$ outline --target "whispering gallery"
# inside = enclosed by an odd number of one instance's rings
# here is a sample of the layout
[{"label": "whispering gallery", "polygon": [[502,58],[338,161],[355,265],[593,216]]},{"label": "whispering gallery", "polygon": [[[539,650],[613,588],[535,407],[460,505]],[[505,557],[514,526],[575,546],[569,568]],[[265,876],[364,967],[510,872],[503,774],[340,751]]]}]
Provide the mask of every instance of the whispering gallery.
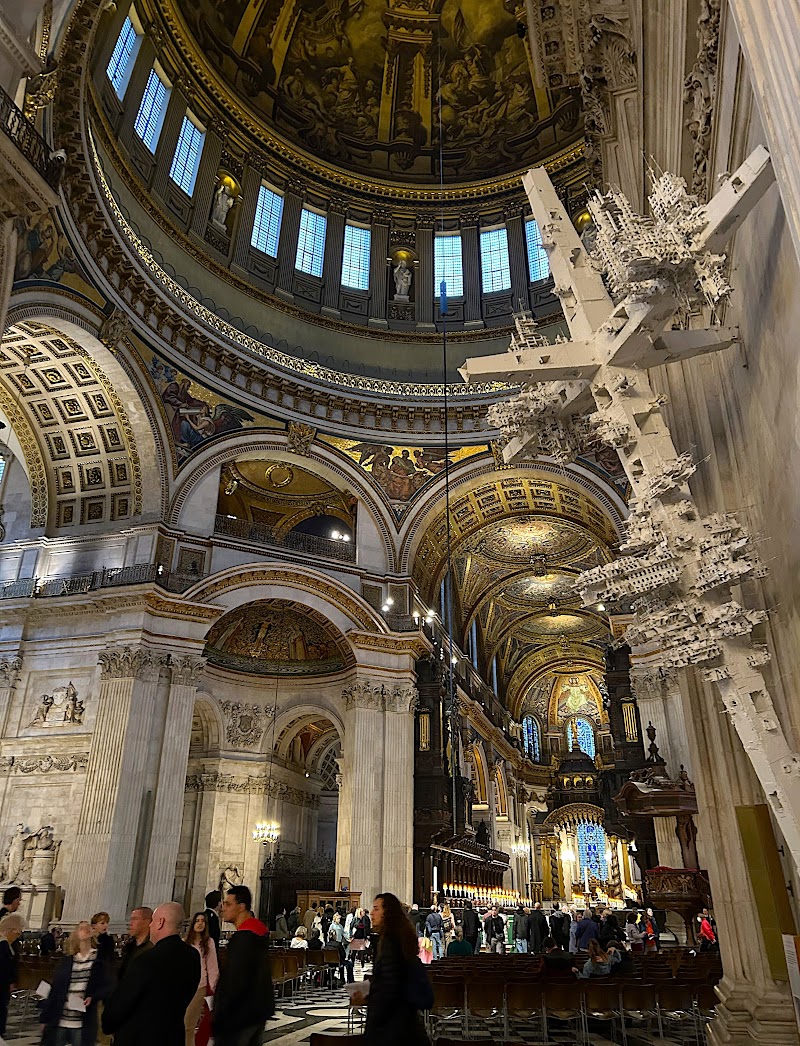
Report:
[{"label": "whispering gallery", "polygon": [[[214,891],[249,886],[253,914],[270,928],[287,1005],[263,1041],[306,1042],[313,1029],[349,1030],[330,1010],[291,1010],[301,975],[281,963],[283,912],[369,908],[379,892],[420,907],[420,952],[435,929],[425,913],[444,907],[444,931],[470,937],[464,913],[498,907],[508,954],[494,956],[491,912],[481,953],[467,960],[503,976],[489,1019],[471,1004],[469,976],[446,1030],[495,1041],[797,1044],[799,1004],[800,716],[799,489],[800,169],[798,7],[788,0],[0,0],[0,889],[19,887],[23,966],[48,928],[70,929],[101,912],[120,946],[132,912],[178,901],[188,921]],[[582,995],[573,1035],[537,1002],[521,1025],[511,1003],[512,969],[540,977],[529,920],[583,909],[614,914],[640,980],[671,955],[672,991],[687,987],[701,958],[708,994],[628,1007],[621,986],[602,1024]],[[433,982],[455,959],[433,957]],[[301,991],[322,990],[326,977],[313,974]]]}]

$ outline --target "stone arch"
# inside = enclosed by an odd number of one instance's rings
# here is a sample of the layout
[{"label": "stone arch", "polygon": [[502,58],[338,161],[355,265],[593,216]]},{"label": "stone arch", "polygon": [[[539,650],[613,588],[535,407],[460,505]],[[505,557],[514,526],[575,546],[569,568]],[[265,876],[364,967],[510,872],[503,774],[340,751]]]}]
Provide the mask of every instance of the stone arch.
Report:
[{"label": "stone arch", "polygon": [[604,662],[602,653],[597,647],[576,642],[564,648],[557,644],[552,644],[535,650],[525,658],[516,669],[508,685],[506,696],[506,705],[513,717],[519,719],[524,702],[530,690],[543,676],[554,671],[568,671],[581,672],[602,671]]},{"label": "stone arch", "polygon": [[[381,550],[380,561],[373,565],[384,572],[392,570],[395,559],[394,525],[386,506],[367,479],[366,474],[344,455],[322,444],[312,443],[307,455],[297,454],[292,448],[289,436],[270,431],[262,434],[240,432],[233,434],[223,442],[215,442],[213,446],[198,450],[179,477],[172,497],[169,515],[170,525],[179,526],[185,521],[186,509],[204,482],[226,463],[243,458],[252,458],[267,454],[274,460],[286,460],[310,471],[316,471],[337,486],[347,485],[366,509],[375,534],[376,544]],[[363,557],[359,546],[359,562]]]},{"label": "stone arch", "polygon": [[466,750],[467,758],[472,768],[474,785],[474,803],[478,805],[489,805],[489,792],[488,765],[486,756],[482,743],[475,741]]},{"label": "stone arch", "polygon": [[502,763],[495,764],[493,777],[495,785],[495,810],[496,816],[510,819],[509,794],[505,770]]},{"label": "stone arch", "polygon": [[223,725],[216,702],[208,695],[200,691],[195,699],[189,757],[202,757],[217,756],[220,750],[223,733]]},{"label": "stone arch", "polygon": [[351,589],[321,571],[293,564],[277,563],[258,563],[230,568],[202,579],[185,593],[185,598],[192,601],[211,603],[229,610],[263,599],[284,599],[302,602],[304,606],[322,614],[346,637],[351,630],[388,634],[387,625],[379,613]]},{"label": "stone arch", "polygon": [[[32,526],[46,526],[52,534],[76,526],[95,526],[99,531],[113,525],[160,519],[164,502],[164,487],[156,440],[145,403],[146,396],[104,345],[83,325],[47,315],[47,308],[14,307],[2,344],[1,399],[23,443],[32,490]],[[46,507],[42,479],[47,486]]]},{"label": "stone arch", "polygon": [[[623,539],[623,522],[627,515],[627,508],[620,494],[588,469],[580,465],[557,466],[548,459],[540,458],[500,470],[482,458],[465,463],[462,470],[450,473],[450,512],[456,512],[456,502],[466,499],[471,494],[489,493],[490,489],[508,489],[512,483],[531,482],[537,474],[548,480],[565,484],[596,505],[598,512],[609,524],[603,540],[616,542]],[[401,544],[398,556],[398,571],[413,573],[415,561],[426,535],[443,514],[446,504],[446,487],[443,479],[431,487],[429,495],[424,504],[404,522],[401,532]],[[507,504],[508,511],[499,513],[500,517],[518,512],[538,511],[528,499],[524,504],[520,502]],[[488,520],[498,518],[497,512],[459,526],[459,534],[473,531]],[[575,519],[587,526],[586,519]]]}]

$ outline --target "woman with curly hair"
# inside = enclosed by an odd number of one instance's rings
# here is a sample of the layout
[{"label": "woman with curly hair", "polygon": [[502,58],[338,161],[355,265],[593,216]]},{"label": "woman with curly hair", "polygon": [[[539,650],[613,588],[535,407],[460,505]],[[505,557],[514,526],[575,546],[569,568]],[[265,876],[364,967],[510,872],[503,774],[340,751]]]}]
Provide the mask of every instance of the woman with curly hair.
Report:
[{"label": "woman with curly hair", "polygon": [[[365,1046],[421,1046],[429,1042],[420,1013],[432,1005],[433,995],[427,974],[419,960],[417,937],[398,898],[390,893],[381,893],[375,899],[371,913],[372,929],[378,936],[375,962],[367,999],[367,1014],[364,1040]],[[364,998],[354,997],[356,1004]]]},{"label": "woman with curly hair", "polygon": [[109,994],[111,986],[111,968],[107,960],[99,956],[89,921],[81,921],[71,933],[64,947],[64,956],[54,972],[50,993],[42,1007],[41,1020],[43,1029],[42,1042],[48,1046],[93,1046],[97,1039],[98,1021],[98,1002]]}]

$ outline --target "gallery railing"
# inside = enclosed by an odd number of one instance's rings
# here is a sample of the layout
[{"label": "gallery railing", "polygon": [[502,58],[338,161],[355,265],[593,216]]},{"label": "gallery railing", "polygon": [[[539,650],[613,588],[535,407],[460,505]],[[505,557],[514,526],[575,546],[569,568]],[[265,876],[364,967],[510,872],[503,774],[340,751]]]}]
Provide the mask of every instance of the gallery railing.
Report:
[{"label": "gallery railing", "polygon": [[284,535],[278,535],[271,527],[238,519],[232,519],[224,515],[216,515],[215,520],[215,534],[235,538],[259,545],[265,545],[335,559],[346,562],[355,562],[356,556],[355,547],[353,541],[336,540],[320,536],[293,531]]},{"label": "gallery railing", "polygon": [[0,87],[0,127],[5,134],[51,187],[58,190],[64,165],[61,157],[54,153],[33,125],[4,90]]},{"label": "gallery railing", "polygon": [[154,564],[136,564],[131,566],[118,568],[104,568],[90,573],[42,578],[33,577],[4,582],[0,581],[0,599],[58,597],[80,595],[101,589],[140,584],[155,583],[167,591],[178,593],[184,592],[202,578],[200,574],[184,574],[165,570],[163,566]]}]

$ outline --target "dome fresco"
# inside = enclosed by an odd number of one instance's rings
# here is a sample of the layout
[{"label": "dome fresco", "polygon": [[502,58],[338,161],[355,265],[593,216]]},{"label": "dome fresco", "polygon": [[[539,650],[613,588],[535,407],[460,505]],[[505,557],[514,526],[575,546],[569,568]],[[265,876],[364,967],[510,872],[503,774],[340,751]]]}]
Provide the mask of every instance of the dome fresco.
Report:
[{"label": "dome fresco", "polygon": [[[579,87],[565,82],[565,77],[536,68],[513,17],[501,3],[463,0],[272,0],[259,6],[238,0],[175,0],[186,43],[247,108],[270,129],[315,158],[370,176],[415,183],[439,179],[439,111],[443,130],[444,178],[454,182],[501,176],[521,170],[582,140],[582,121]],[[549,41],[548,57],[559,42]]]}]

